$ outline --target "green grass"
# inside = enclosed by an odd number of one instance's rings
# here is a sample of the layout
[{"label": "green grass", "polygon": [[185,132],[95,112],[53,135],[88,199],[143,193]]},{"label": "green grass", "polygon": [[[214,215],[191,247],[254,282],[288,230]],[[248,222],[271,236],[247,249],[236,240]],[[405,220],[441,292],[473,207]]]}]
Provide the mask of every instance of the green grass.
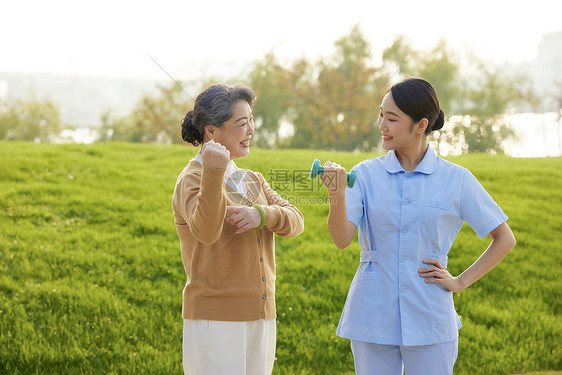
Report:
[{"label": "green grass", "polygon": [[[171,197],[177,175],[196,151],[190,147],[111,143],[88,145],[53,145],[0,142],[0,374],[181,374],[181,293],[185,279],[171,209]],[[562,369],[561,270],[562,247],[561,234],[562,184],[561,159],[517,159],[501,156],[469,155],[448,159],[471,169],[508,215],[510,225],[519,241],[517,247],[489,274],[454,298],[462,323],[455,374],[508,374]],[[294,200],[305,216],[305,233],[294,239],[276,239],[278,338],[275,374],[353,374],[353,361],[348,342],[334,334],[353,274],[358,264],[359,247],[356,241],[346,250],[338,250],[331,241],[326,224],[328,205],[311,202],[316,197],[326,198],[326,190],[294,185],[291,180],[298,170],[306,173],[314,158],[336,160],[347,168],[373,155],[305,150],[270,151],[254,149],[250,156],[237,162],[242,167],[262,172],[278,192]],[[469,227],[463,227],[450,253],[449,270],[456,275],[471,264],[487,246],[489,239],[479,240]],[[283,174],[290,180],[282,185]]]}]

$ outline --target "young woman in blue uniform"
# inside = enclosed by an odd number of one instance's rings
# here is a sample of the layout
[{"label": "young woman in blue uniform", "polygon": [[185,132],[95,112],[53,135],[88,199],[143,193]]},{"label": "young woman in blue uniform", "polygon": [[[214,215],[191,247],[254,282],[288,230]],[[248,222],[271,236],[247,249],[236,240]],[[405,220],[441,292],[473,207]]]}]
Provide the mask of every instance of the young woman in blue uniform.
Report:
[{"label": "young woman in blue uniform", "polygon": [[[384,156],[363,161],[357,165],[357,179],[353,188],[346,188],[346,170],[338,164],[327,161],[322,179],[331,195],[328,226],[335,244],[342,249],[349,246],[357,229],[361,252],[360,264],[351,285],[337,331],[338,336],[350,339],[357,374],[401,375],[405,367],[406,375],[451,375],[457,357],[459,320],[453,305],[453,293],[465,289],[490,271],[515,245],[515,238],[506,222],[508,218],[471,173],[464,168],[439,158],[427,143],[427,135],[443,127],[444,119],[435,90],[430,83],[422,79],[410,78],[396,84],[388,91],[381,104],[377,123],[382,135],[382,147],[389,152]],[[464,221],[468,223],[480,238],[490,235],[491,244],[474,263],[455,278],[447,270],[447,255]]]}]

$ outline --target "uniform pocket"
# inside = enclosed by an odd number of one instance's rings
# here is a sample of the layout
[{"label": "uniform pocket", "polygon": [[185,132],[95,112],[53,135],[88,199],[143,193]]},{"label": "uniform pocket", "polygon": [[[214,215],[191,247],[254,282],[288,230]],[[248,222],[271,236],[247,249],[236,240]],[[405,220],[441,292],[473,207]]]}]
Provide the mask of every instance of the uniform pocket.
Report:
[{"label": "uniform pocket", "polygon": [[360,265],[350,287],[346,303],[343,314],[343,319],[355,324],[366,325],[372,325],[375,306],[375,301],[377,300],[378,290],[376,286],[377,282],[376,278],[377,276],[377,264],[374,262],[365,262]]},{"label": "uniform pocket", "polygon": [[420,231],[422,235],[435,241],[439,241],[441,229],[450,209],[448,202],[430,201],[424,201],[422,210]]}]

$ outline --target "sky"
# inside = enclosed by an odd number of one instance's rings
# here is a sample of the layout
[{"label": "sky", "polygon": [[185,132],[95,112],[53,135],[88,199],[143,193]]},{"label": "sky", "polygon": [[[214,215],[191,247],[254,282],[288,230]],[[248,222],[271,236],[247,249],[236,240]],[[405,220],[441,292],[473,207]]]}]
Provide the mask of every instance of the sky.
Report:
[{"label": "sky", "polygon": [[302,57],[316,59],[332,55],[334,41],[349,33],[354,25],[359,25],[365,37],[371,44],[374,58],[379,58],[383,49],[391,45],[397,35],[404,35],[415,49],[429,50],[444,38],[451,49],[462,54],[472,54],[484,61],[495,64],[532,62],[536,57],[538,43],[546,33],[562,31],[562,0],[476,0],[466,1],[442,0],[404,0],[386,1],[348,0],[344,1],[288,0],[274,2],[266,0],[232,1],[220,0],[177,1],[163,0],[156,1],[104,0],[91,1],[71,0],[3,0],[0,4],[0,72],[36,72],[59,74],[166,79],[166,73],[180,79],[198,79],[202,77],[232,76],[270,52],[287,62]]}]

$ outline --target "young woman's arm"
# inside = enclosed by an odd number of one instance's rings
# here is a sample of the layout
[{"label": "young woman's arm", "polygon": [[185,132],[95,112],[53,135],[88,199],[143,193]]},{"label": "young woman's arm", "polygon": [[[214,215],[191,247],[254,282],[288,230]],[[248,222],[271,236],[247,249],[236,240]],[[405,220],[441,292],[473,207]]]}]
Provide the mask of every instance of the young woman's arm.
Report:
[{"label": "young woman's arm", "polygon": [[424,260],[424,263],[434,265],[430,267],[423,268],[418,271],[421,277],[436,277],[432,279],[426,279],[425,282],[430,283],[439,283],[443,285],[448,289],[454,292],[462,291],[482,277],[498,264],[516,244],[515,237],[505,221],[488,234],[493,239],[489,246],[479,258],[468,268],[457,277],[451,276],[447,270],[436,260]]},{"label": "young woman's arm", "polygon": [[329,162],[325,163],[323,176],[319,176],[329,191],[329,203],[328,228],[335,244],[339,249],[343,249],[349,246],[355,234],[357,227],[353,223],[348,220],[347,215],[345,193],[345,188],[347,184],[347,175],[346,171],[341,165]]}]

